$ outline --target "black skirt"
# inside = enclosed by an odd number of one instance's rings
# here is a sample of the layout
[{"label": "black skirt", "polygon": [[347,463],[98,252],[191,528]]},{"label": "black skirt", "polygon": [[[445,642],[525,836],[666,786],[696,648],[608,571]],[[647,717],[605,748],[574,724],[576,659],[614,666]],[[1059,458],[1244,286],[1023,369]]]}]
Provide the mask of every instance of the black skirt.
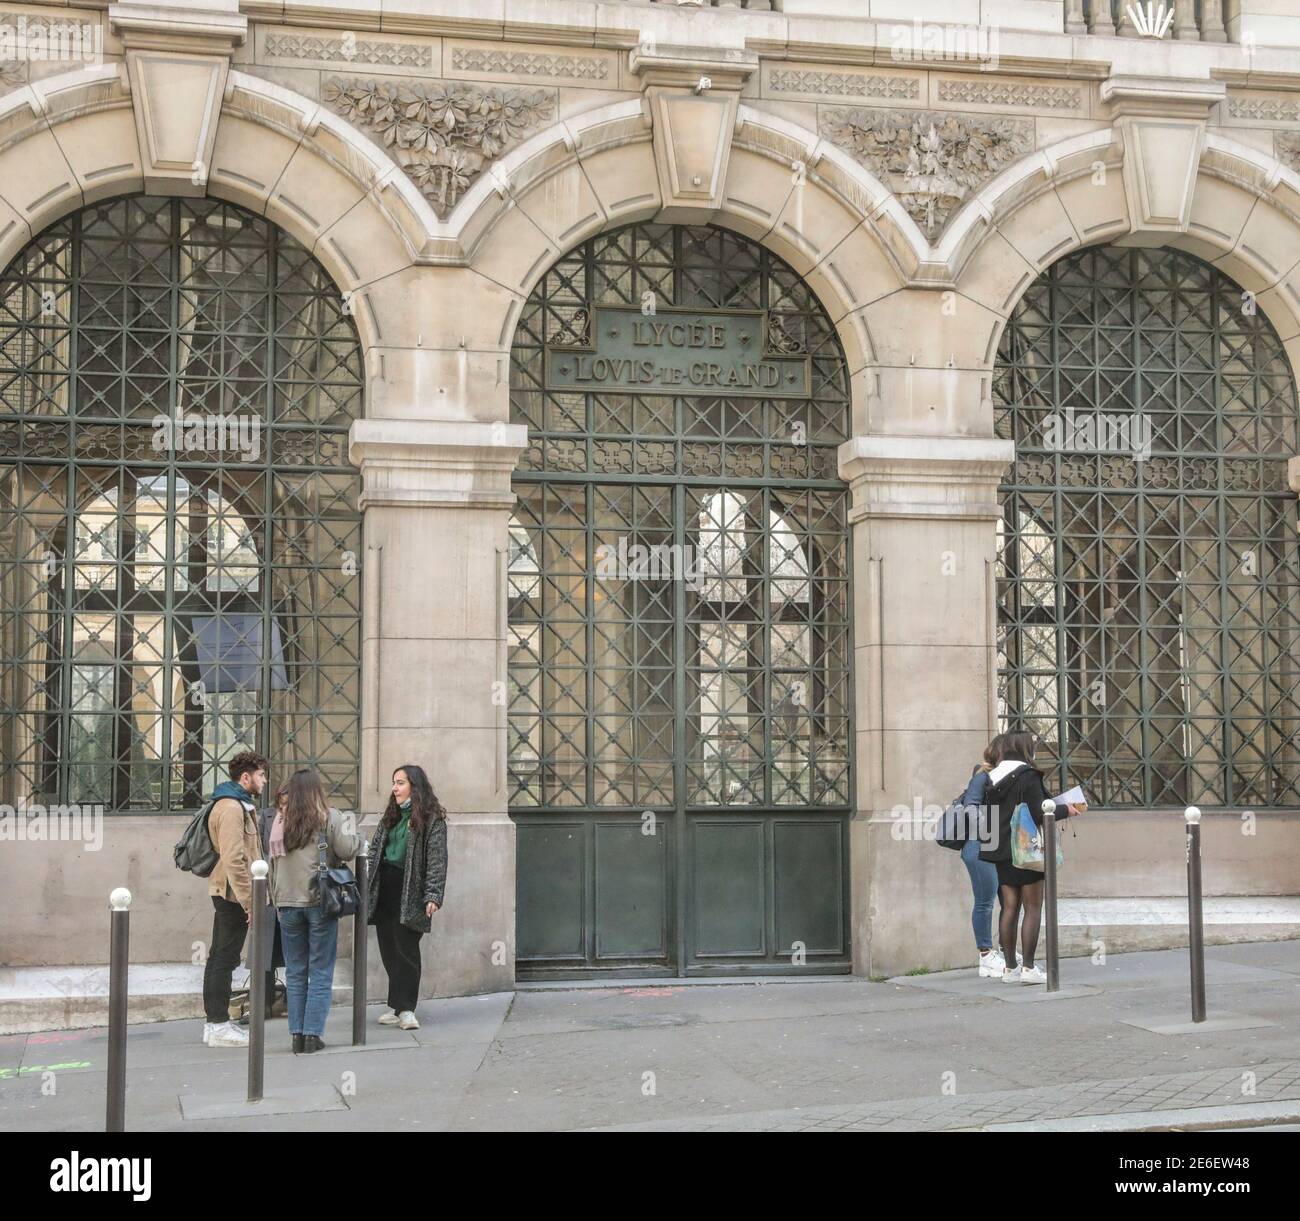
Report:
[{"label": "black skirt", "polygon": [[1043,871],[1039,871],[1019,868],[1014,866],[1011,861],[996,861],[997,878],[999,885],[1018,887],[1029,885],[1043,881],[1044,877]]}]

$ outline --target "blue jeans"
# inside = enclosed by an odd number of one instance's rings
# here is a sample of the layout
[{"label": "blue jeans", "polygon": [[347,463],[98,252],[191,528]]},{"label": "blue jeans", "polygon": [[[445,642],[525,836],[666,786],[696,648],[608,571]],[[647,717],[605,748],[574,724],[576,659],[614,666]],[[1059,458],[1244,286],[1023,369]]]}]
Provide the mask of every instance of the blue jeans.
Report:
[{"label": "blue jeans", "polygon": [[331,1002],[333,977],[337,946],[338,920],[325,916],[320,905],[308,907],[279,907],[278,911],[285,962],[289,1028],[291,1034],[322,1035]]},{"label": "blue jeans", "polygon": [[980,843],[977,838],[972,838],[962,847],[961,858],[969,873],[974,899],[972,914],[972,926],[978,949],[984,951],[992,948],[991,921],[993,902],[997,889],[997,874],[995,864],[979,860]]}]

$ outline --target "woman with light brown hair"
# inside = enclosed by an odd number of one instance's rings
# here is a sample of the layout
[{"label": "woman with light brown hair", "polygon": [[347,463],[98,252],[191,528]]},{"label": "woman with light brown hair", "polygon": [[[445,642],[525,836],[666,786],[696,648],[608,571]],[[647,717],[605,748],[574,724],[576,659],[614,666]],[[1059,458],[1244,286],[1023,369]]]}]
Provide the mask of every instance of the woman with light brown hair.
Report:
[{"label": "woman with light brown hair", "polygon": [[355,820],[328,806],[319,774],[306,769],[295,772],[288,782],[285,805],[273,824],[270,845],[270,886],[280,925],[285,960],[289,1021],[293,1051],[311,1053],[324,1047],[322,1036],[331,1001],[339,919],[324,912],[316,880],[323,862],[333,869],[354,858],[363,842],[351,823]]}]

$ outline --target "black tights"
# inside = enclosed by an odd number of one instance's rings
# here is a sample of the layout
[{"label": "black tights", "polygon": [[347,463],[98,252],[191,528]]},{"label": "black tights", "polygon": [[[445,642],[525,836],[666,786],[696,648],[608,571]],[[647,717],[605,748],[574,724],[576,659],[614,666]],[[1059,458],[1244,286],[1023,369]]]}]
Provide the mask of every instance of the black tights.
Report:
[{"label": "black tights", "polygon": [[1014,969],[1016,962],[1016,932],[1023,907],[1023,921],[1021,931],[1023,966],[1028,969],[1033,966],[1040,931],[1043,897],[1043,882],[1021,886],[1000,885],[999,939],[1008,970]]}]

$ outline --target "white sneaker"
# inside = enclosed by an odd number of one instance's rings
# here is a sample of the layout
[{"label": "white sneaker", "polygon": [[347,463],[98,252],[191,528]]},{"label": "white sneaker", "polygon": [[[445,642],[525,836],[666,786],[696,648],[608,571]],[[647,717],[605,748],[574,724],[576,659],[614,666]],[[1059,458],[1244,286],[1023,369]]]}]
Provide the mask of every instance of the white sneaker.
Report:
[{"label": "white sneaker", "polygon": [[1023,968],[1019,964],[1014,968],[1005,968],[1001,977],[1002,981],[1008,983],[1017,982],[1021,981]]},{"label": "white sneaker", "polygon": [[246,1047],[249,1042],[248,1031],[231,1022],[215,1025],[207,1040],[209,1047]]},{"label": "white sneaker", "polygon": [[205,1021],[202,1036],[202,1041],[204,1045],[208,1044],[212,1033],[217,1024]]},{"label": "white sneaker", "polygon": [[397,1023],[400,1029],[405,1030],[412,1030],[420,1028],[420,1024],[413,1011],[403,1011],[397,1015]]},{"label": "white sneaker", "polygon": [[1000,950],[993,950],[988,953],[980,955],[978,973],[980,978],[1000,978],[1005,970],[1005,960]]},{"label": "white sneaker", "polygon": [[1021,969],[1021,982],[1026,985],[1031,984],[1045,984],[1047,978],[1045,972],[1037,965]]},{"label": "white sneaker", "polygon": [[382,1013],[378,1019],[378,1023],[382,1025],[397,1025],[399,1021],[399,1014],[395,1011]]}]

